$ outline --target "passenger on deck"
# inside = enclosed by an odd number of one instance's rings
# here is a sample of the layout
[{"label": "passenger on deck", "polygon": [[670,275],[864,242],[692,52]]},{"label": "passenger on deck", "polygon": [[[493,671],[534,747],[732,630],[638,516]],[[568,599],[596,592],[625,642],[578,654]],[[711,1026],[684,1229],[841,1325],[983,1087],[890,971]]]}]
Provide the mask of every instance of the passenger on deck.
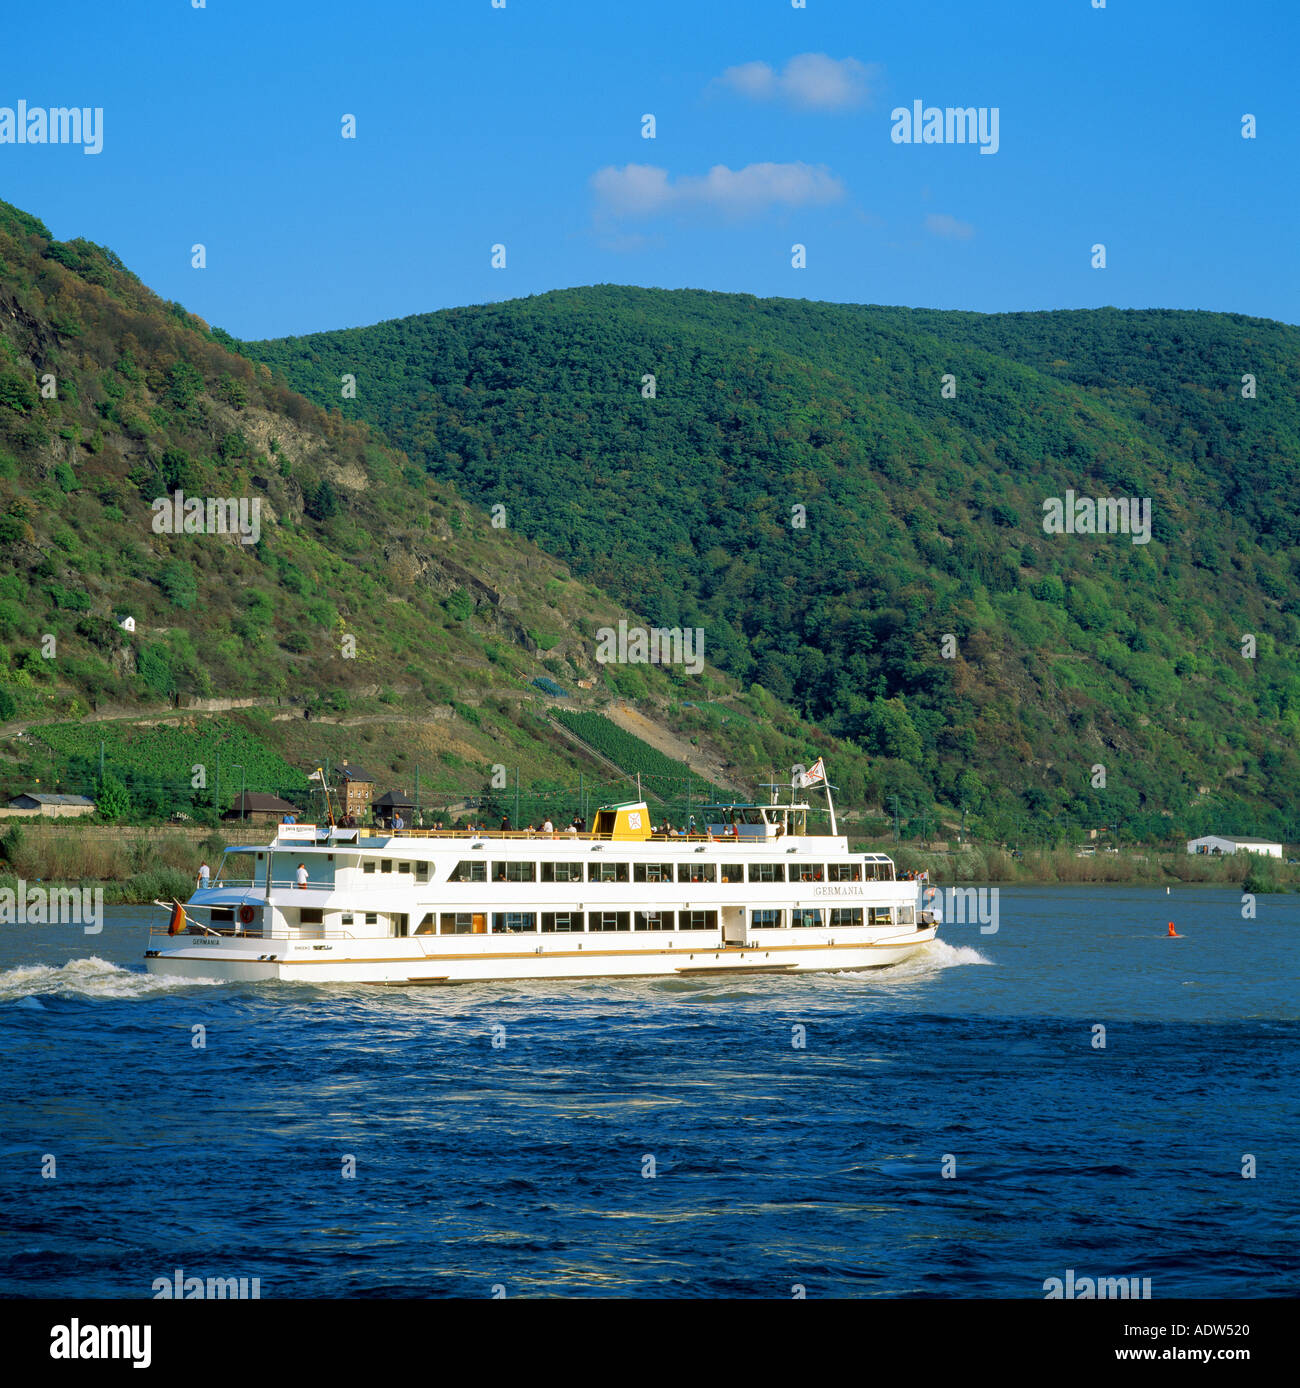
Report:
[{"label": "passenger on deck", "polygon": [[306,889],[308,881],[308,871],[304,863],[300,863],[296,873],[296,884],[298,889]]},{"label": "passenger on deck", "polygon": [[210,869],[205,860],[201,865],[198,871],[198,880],[197,885],[199,889],[207,889],[210,884]]}]

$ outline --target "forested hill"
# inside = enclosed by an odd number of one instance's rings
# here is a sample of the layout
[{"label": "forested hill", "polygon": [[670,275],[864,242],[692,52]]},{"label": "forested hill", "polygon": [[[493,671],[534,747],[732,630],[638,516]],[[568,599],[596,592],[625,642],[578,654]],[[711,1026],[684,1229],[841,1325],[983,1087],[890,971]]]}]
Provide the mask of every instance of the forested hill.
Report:
[{"label": "forested hill", "polygon": [[[163,757],[105,728],[109,771],[120,770],[139,811],[191,805],[189,773],[177,783],[178,749],[204,744],[245,775],[248,790],[280,790],[285,769],[349,755],[378,774],[380,786],[409,790],[423,765],[425,788],[478,793],[499,761],[534,783],[561,786],[607,772],[550,723],[538,679],[596,704],[614,694],[644,701],[655,714],[687,698],[673,724],[743,784],[767,777],[769,767],[805,758],[817,742],[785,710],[763,703],[764,723],[745,718],[740,736],[713,740],[733,709],[709,705],[737,693],[717,672],[598,664],[597,629],[637,616],[538,549],[359,424],[319,408],[225,345],[197,317],[151,293],[110,250],[86,240],[58,241],[37,217],[0,202],[0,726],[0,803],[34,786],[100,794],[103,779],[91,763],[102,734],[76,726],[92,712],[102,719],[187,721]],[[245,534],[209,530],[210,503],[238,501]],[[176,530],[155,507],[178,492],[204,504]],[[205,717],[231,700],[250,705],[214,726]]]},{"label": "forested hill", "polygon": [[[870,756],[874,789],[940,799],[1002,823],[1061,815],[1146,835],[1204,828],[1296,835],[1293,807],[1300,787],[1299,571],[1300,331],[1279,323],[1216,313],[1106,310],[996,316],[600,286],[242,347],[309,396],[373,424],[427,468],[485,506],[504,503],[516,528],[661,624],[704,627],[709,658],[854,740]],[[1150,543],[1122,534],[1044,533],[1044,501],[1077,497],[1150,499]],[[340,399],[343,376],[356,376],[356,399]]]}]

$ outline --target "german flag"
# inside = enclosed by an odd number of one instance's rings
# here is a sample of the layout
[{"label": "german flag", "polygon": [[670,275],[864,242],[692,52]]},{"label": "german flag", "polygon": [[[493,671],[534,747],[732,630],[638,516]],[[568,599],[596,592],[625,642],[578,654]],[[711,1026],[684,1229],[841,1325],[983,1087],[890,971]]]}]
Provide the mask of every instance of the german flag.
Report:
[{"label": "german flag", "polygon": [[168,934],[173,935],[184,932],[187,924],[186,916],[182,905],[174,899],[174,909],[171,916],[168,929]]}]

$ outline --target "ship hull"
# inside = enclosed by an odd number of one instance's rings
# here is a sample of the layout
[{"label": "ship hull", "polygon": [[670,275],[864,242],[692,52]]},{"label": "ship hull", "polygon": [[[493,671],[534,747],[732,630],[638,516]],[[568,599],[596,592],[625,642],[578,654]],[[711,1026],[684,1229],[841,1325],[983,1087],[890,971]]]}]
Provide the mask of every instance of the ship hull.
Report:
[{"label": "ship hull", "polygon": [[252,938],[181,944],[151,951],[144,961],[150,974],[231,981],[282,981],[316,983],[358,983],[411,986],[481,981],[508,981],[624,977],[689,978],[876,969],[895,965],[922,952],[935,937],[935,928],[927,927],[901,935],[898,931],[875,938],[850,939],[845,931],[827,932],[828,939],[795,942],[768,940],[725,946],[718,940],[646,941],[615,948],[597,940],[557,940],[522,948],[518,940],[491,938],[478,948],[468,948],[464,936],[412,948],[413,941],[367,941],[364,954],[345,953],[337,947]]}]

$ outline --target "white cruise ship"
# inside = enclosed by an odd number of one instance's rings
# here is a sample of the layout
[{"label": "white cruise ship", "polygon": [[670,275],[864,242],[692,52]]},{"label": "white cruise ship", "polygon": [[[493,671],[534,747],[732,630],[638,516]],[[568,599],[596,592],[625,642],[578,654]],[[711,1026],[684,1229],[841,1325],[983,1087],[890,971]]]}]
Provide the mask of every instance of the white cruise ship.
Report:
[{"label": "white cruise ship", "polygon": [[282,824],[270,844],[230,846],[210,883],[153,930],[145,959],[150,973],[223,979],[369,983],[401,986],[483,980],[734,974],[868,969],[898,963],[936,937],[938,896],[924,881],[897,880],[892,860],[882,853],[850,854],[829,802],[831,834],[807,833],[808,803],[778,804],[775,788],[770,802],[703,806],[704,830],[691,835],[653,833],[644,801],[601,807],[591,832],[387,831]]}]

